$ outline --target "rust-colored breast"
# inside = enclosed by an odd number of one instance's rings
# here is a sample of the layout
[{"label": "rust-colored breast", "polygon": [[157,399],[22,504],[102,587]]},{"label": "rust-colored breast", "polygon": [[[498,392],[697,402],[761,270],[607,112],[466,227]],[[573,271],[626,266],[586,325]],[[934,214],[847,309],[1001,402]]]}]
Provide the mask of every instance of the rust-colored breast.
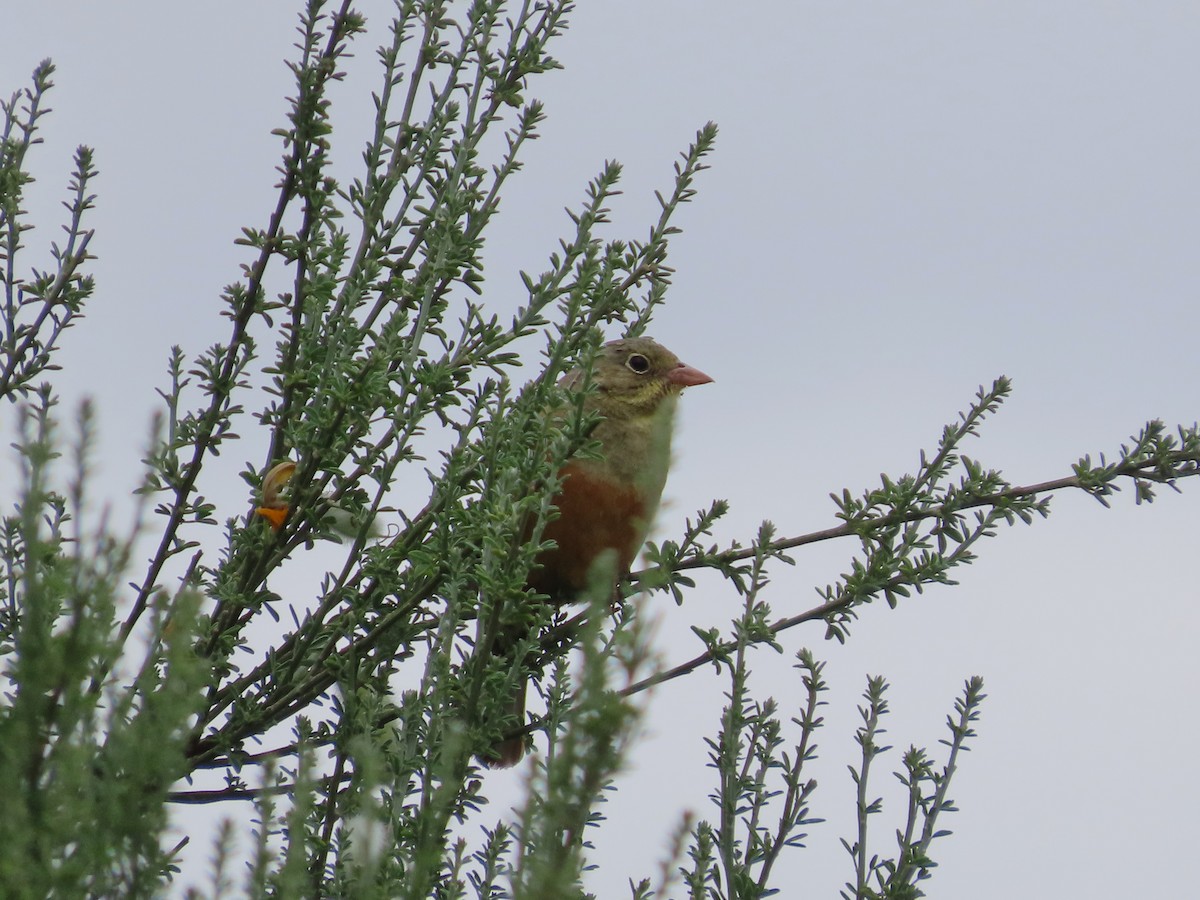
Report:
[{"label": "rust-colored breast", "polygon": [[544,540],[553,540],[557,546],[540,554],[528,578],[529,587],[559,603],[573,601],[595,579],[615,580],[629,571],[645,537],[647,512],[645,500],[633,486],[600,477],[583,463],[572,461],[561,470],[565,480],[554,502],[559,511],[559,517],[547,525],[543,534]]}]

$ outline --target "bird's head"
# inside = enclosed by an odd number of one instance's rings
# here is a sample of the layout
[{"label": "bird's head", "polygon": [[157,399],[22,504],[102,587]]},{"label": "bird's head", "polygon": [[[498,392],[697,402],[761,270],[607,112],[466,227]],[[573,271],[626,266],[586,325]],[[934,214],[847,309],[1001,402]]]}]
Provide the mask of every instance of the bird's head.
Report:
[{"label": "bird's head", "polygon": [[592,377],[596,392],[595,403],[599,412],[607,418],[618,418],[651,414],[656,410],[664,398],[677,396],[683,388],[713,382],[712,378],[698,369],[682,363],[676,355],[650,338],[640,337],[612,341],[601,348],[595,360]]}]

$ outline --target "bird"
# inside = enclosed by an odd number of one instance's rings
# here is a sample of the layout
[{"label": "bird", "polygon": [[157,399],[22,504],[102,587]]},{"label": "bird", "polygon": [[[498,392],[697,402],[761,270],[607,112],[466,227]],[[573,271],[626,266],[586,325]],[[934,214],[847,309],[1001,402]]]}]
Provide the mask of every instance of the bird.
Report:
[{"label": "bird", "polygon": [[[621,578],[627,576],[648,534],[659,505],[669,469],[671,439],[677,402],[683,389],[713,382],[709,375],[684,363],[671,351],[646,336],[609,341],[594,358],[590,381],[592,391],[584,400],[584,411],[600,416],[590,436],[599,446],[599,456],[573,456],[558,470],[560,485],[552,501],[559,514],[545,525],[540,539],[553,544],[536,555],[525,586],[557,607],[583,598],[590,590],[615,590]],[[501,740],[477,757],[491,769],[514,766],[524,755],[526,741],[523,734]],[[568,392],[582,390],[589,380],[581,368],[565,374],[559,384]],[[524,725],[527,682],[520,684],[508,714]],[[496,641],[492,652],[502,655],[515,640],[511,634]],[[532,539],[533,522],[527,524],[523,540]]]}]

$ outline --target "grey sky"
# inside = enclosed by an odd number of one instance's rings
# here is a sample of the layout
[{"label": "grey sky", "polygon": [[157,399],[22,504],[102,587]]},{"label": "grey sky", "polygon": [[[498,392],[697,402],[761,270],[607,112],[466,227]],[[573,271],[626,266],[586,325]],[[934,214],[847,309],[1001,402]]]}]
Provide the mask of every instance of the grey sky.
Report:
[{"label": "grey sky", "polygon": [[[1112,453],[1151,416],[1190,425],[1196,418],[1200,211],[1199,7],[1192,3],[1039,2],[757,3],[610,0],[582,5],[555,54],[567,69],[534,83],[550,114],[489,240],[488,299],[503,309],[519,300],[518,268],[538,272],[568,224],[564,213],[608,157],[627,165],[610,235],[642,236],[657,212],[652,190],[669,188],[672,162],[708,119],[722,132],[672,250],[675,285],[652,333],[718,381],[684,398],[677,456],[658,533],[677,534],[684,516],[718,496],[734,504],[717,537],[749,539],[763,517],[791,535],[835,525],[829,494],[909,472],[982,383],[1009,374],[1016,394],[967,452],[1021,484],[1064,476],[1082,453]],[[1200,828],[1193,813],[1200,791],[1192,749],[1200,740],[1193,704],[1199,614],[1193,564],[1200,484],[1147,506],[1136,507],[1127,489],[1107,512],[1085,495],[1056,498],[1050,520],[1000,533],[955,587],[931,591],[900,606],[865,609],[846,647],[824,643],[821,627],[787,633],[787,656],[760,652],[758,689],[786,703],[800,694],[789,663],[801,645],[828,660],[829,691],[815,814],[830,819],[786,865],[812,896],[834,896],[851,871],[837,838],[850,835],[854,709],[868,672],[892,680],[889,772],[912,741],[934,748],[965,677],[983,674],[990,698],[953,792],[963,811],[949,818],[930,897],[1184,896]],[[55,236],[70,154],[79,142],[97,148],[97,298],[64,345],[71,396],[93,395],[102,414],[103,473],[114,498],[131,488],[171,343],[193,355],[225,334],[215,298],[246,257],[232,240],[268,215],[289,77],[282,61],[295,37],[292,5],[223,3],[22,4],[6,11],[0,42],[0,92],[25,86],[36,62],[49,55],[59,64],[31,205],[43,223],[34,247]],[[704,735],[713,732],[726,684],[706,671],[660,689],[651,700],[644,738],[594,840],[598,897],[626,896],[625,878],[652,875],[681,808],[712,817]],[[389,4],[365,0],[374,33],[360,40],[351,80],[338,88],[335,139],[342,164],[354,165],[369,120],[375,58]],[[670,662],[696,653],[689,625],[726,622],[738,609],[733,592],[708,582],[680,609],[661,602],[657,642]],[[775,571],[773,608],[781,614],[803,610],[847,565],[854,546],[845,542],[797,554],[797,567]],[[875,826],[882,839],[900,822],[888,773],[877,784],[894,803]],[[245,508],[244,491],[231,478],[221,517]],[[503,797],[515,797],[521,771],[494,775]]]}]

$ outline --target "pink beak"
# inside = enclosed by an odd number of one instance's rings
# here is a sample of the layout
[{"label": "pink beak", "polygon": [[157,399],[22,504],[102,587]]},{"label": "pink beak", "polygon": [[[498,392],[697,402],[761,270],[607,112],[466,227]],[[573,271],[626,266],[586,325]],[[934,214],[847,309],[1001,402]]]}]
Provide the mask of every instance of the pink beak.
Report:
[{"label": "pink beak", "polygon": [[715,381],[711,377],[696,368],[681,363],[667,373],[667,380],[672,384],[681,387],[697,386]]}]

